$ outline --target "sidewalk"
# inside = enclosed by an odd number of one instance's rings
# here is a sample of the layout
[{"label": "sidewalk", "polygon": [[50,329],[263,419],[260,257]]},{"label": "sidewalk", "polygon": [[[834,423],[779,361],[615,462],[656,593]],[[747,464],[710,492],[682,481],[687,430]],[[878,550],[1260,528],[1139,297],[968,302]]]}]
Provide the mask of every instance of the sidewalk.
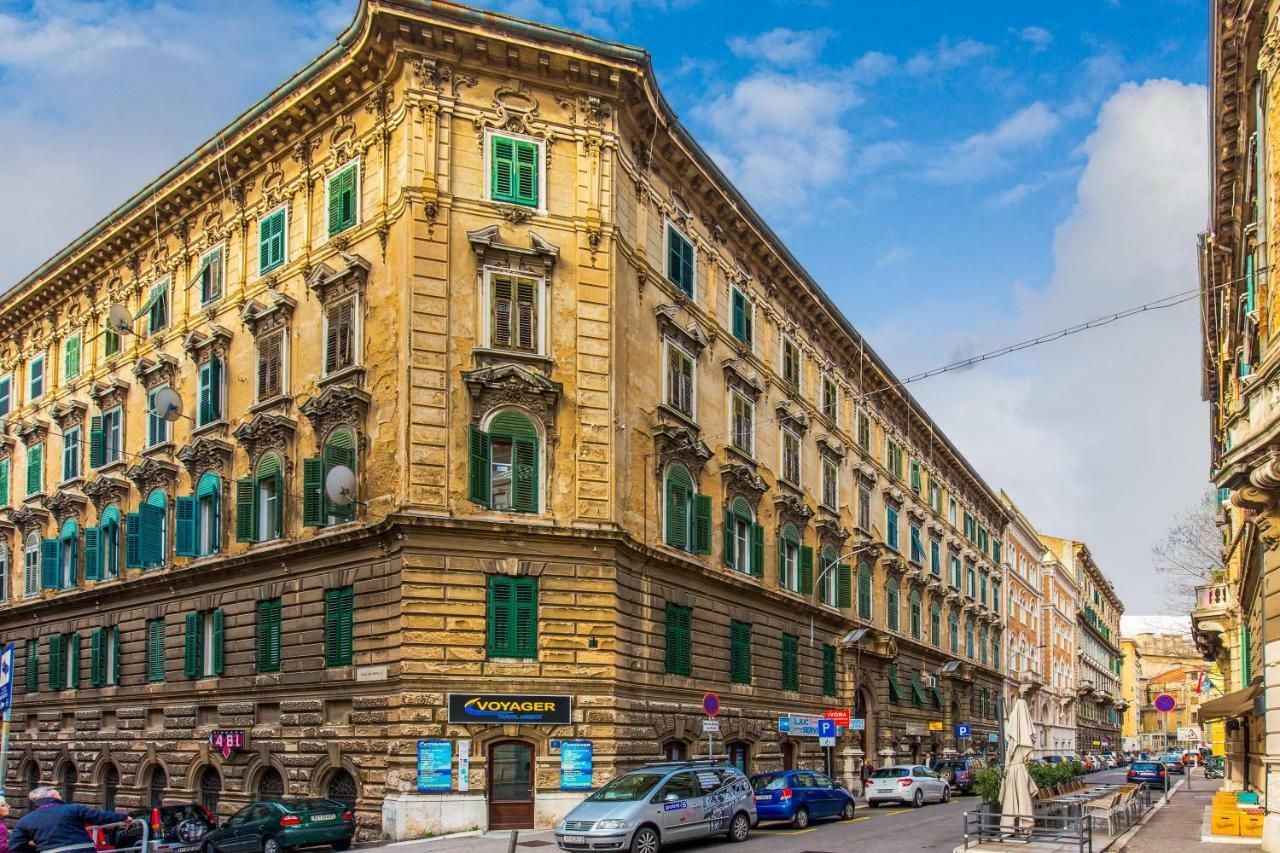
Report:
[{"label": "sidewalk", "polygon": [[1189,792],[1184,786],[1171,798],[1168,804],[1153,813],[1147,823],[1138,829],[1134,836],[1109,849],[1126,853],[1181,853],[1185,851],[1209,851],[1213,853],[1228,853],[1261,849],[1259,844],[1247,839],[1233,839],[1234,843],[1200,842],[1207,807],[1211,805],[1213,794],[1217,787],[1209,787],[1214,784],[1199,777],[1193,780],[1193,788]]},{"label": "sidewalk", "polygon": [[[424,839],[399,842],[381,842],[365,846],[365,849],[378,849],[393,853],[508,853],[511,831],[495,830],[484,832],[470,832]],[[556,850],[553,830],[524,829],[519,831],[516,850],[520,853],[530,853],[537,848],[548,848],[552,851]]]}]

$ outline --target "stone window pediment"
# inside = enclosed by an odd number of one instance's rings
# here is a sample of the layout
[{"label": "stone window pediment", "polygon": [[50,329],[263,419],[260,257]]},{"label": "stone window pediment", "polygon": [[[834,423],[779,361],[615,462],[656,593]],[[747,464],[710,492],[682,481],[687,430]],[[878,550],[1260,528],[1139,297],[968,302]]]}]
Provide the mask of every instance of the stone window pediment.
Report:
[{"label": "stone window pediment", "polygon": [[4,433],[0,433],[0,460],[12,458],[16,443],[12,437]]},{"label": "stone window pediment", "polygon": [[847,454],[846,448],[837,440],[832,435],[819,435],[816,441],[819,452],[826,455],[839,462],[843,461]]},{"label": "stone window pediment", "polygon": [[189,332],[183,339],[183,348],[194,363],[201,364],[212,354],[225,361],[227,357],[232,334],[229,330],[222,326],[210,323],[206,332],[198,329]]},{"label": "stone window pediment", "polygon": [[905,501],[905,495],[901,490],[894,486],[890,485],[886,485],[883,490],[883,494],[886,501],[894,505],[900,509]]},{"label": "stone window pediment", "polygon": [[827,512],[823,512],[815,524],[815,528],[819,535],[819,539],[822,544],[833,546],[838,554],[842,551],[844,542],[850,537],[850,531],[842,525],[838,517]]},{"label": "stone window pediment", "polygon": [[106,411],[124,404],[130,387],[128,383],[116,377],[111,377],[100,381],[94,382],[89,391],[91,398],[100,411]]},{"label": "stone window pediment", "polygon": [[49,512],[45,508],[34,506],[29,503],[9,510],[9,518],[24,540],[31,532],[41,530],[43,526],[50,516]]},{"label": "stone window pediment", "polygon": [[49,422],[41,418],[17,422],[16,431],[20,440],[28,447],[43,442],[49,433]]},{"label": "stone window pediment", "polygon": [[310,422],[317,440],[317,448],[321,450],[330,433],[336,428],[344,426],[351,428],[354,434],[360,437],[363,444],[365,418],[371,403],[371,396],[365,391],[346,385],[331,385],[302,404],[298,409]]},{"label": "stone window pediment", "polygon": [[245,450],[250,460],[256,465],[256,460],[265,452],[272,450],[279,452],[287,467],[290,457],[289,450],[297,429],[296,421],[278,414],[259,412],[234,430],[233,435]]},{"label": "stone window pediment", "polygon": [[924,523],[926,517],[926,513],[922,507],[913,504],[907,507],[907,514],[918,522]]},{"label": "stone window pediment", "polygon": [[793,404],[783,402],[776,405],[777,422],[802,436],[808,429],[810,425],[810,420],[803,410]]},{"label": "stone window pediment", "polygon": [[296,305],[296,300],[275,290],[267,290],[263,295],[264,303],[255,299],[248,302],[241,311],[241,321],[255,337],[286,329],[291,321]]},{"label": "stone window pediment", "polygon": [[360,255],[340,251],[339,256],[344,266],[337,271],[322,262],[306,278],[306,286],[314,292],[323,305],[351,295],[362,295],[371,269],[371,264]]},{"label": "stone window pediment", "polygon": [[531,229],[528,232],[530,247],[526,248],[502,242],[500,238],[500,227],[496,224],[466,233],[477,259],[478,269],[489,267],[498,267],[535,276],[540,276],[549,280],[558,259],[559,248]]},{"label": "stone window pediment", "polygon": [[147,457],[135,465],[129,468],[126,475],[142,495],[147,495],[154,489],[159,488],[172,495],[177,483],[179,468],[176,463],[151,457]]},{"label": "stone window pediment", "polygon": [[710,339],[696,323],[691,323],[686,327],[681,327],[676,318],[681,309],[677,305],[660,305],[654,309],[660,333],[664,339],[672,342],[683,349],[696,360],[710,344]]},{"label": "stone window pediment", "polygon": [[193,482],[206,471],[216,471],[225,479],[230,469],[234,451],[230,443],[221,439],[207,436],[200,436],[179,450],[176,455],[178,459],[187,470]]},{"label": "stone window pediment", "polygon": [[549,443],[555,435],[555,414],[562,391],[562,384],[520,364],[509,363],[482,367],[460,374],[469,392],[472,404],[471,423],[478,425],[494,409],[510,405],[520,407],[541,420]]},{"label": "stone window pediment", "polygon": [[737,493],[746,498],[749,504],[754,507],[762,495],[768,491],[768,486],[755,470],[753,466],[741,463],[726,463],[720,467],[721,479],[727,494]]},{"label": "stone window pediment", "polygon": [[878,478],[877,472],[874,466],[866,461],[854,465],[854,471],[864,483],[869,486],[874,486]]},{"label": "stone window pediment", "polygon": [[699,436],[698,431],[686,425],[664,422],[654,426],[651,431],[655,444],[655,472],[661,482],[667,468],[676,463],[683,464],[691,473],[696,485],[700,484],[700,476],[705,463],[714,456],[713,452]]},{"label": "stone window pediment", "polygon": [[176,358],[166,353],[157,353],[155,358],[144,356],[140,358],[135,365],[134,374],[142,385],[148,390],[167,385],[172,388],[176,383],[178,372],[178,362]]},{"label": "stone window pediment", "polygon": [[815,513],[802,498],[794,494],[788,493],[779,493],[774,496],[774,505],[780,524],[792,523],[800,527],[805,526]]},{"label": "stone window pediment", "polygon": [[60,430],[64,433],[71,428],[81,425],[89,406],[81,400],[66,400],[55,405],[50,413]]},{"label": "stone window pediment", "polygon": [[755,400],[767,390],[765,384],[754,369],[741,357],[726,359],[722,364],[727,384],[732,388]]},{"label": "stone window pediment", "polygon": [[130,493],[130,485],[129,481],[116,476],[100,474],[87,483],[83,491],[94,505],[97,512],[101,513],[104,509],[112,504],[124,504]]},{"label": "stone window pediment", "polygon": [[87,508],[89,501],[85,495],[68,489],[60,489],[57,491],[43,496],[42,503],[59,525],[71,518],[78,518],[81,512]]}]

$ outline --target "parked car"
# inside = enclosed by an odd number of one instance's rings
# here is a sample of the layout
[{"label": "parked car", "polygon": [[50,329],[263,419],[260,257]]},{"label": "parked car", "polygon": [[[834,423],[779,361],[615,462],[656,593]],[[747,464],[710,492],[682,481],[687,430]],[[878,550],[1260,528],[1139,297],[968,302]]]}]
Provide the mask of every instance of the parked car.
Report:
[{"label": "parked car", "polygon": [[292,848],[327,845],[338,851],[349,850],[355,831],[355,822],[352,814],[342,803],[322,798],[290,798],[276,801],[257,801],[245,806],[233,815],[220,827],[205,835],[200,846],[201,853],[245,853],[250,850],[265,853],[281,853]]},{"label": "parked car", "polygon": [[1080,756],[1079,761],[1084,767],[1086,773],[1090,773],[1098,769],[1096,761],[1093,756],[1086,754]]},{"label": "parked car", "polygon": [[1132,763],[1127,772],[1127,783],[1140,784],[1150,787],[1164,787],[1166,778],[1166,768],[1162,763],[1155,761],[1143,761],[1139,760]]},{"label": "parked car", "polygon": [[921,765],[894,765],[873,771],[865,786],[865,795],[870,807],[875,808],[885,802],[896,802],[921,807],[927,799],[943,803],[950,801],[951,791],[950,785],[936,773]]},{"label": "parked car", "polygon": [[1049,756],[1045,756],[1042,760],[1047,764],[1052,765],[1056,765],[1065,761],[1064,757],[1060,755],[1051,755]]},{"label": "parked car", "polygon": [[1180,775],[1185,775],[1186,771],[1184,766],[1180,758],[1176,757],[1166,757],[1162,762],[1169,773]]},{"label": "parked car", "polygon": [[806,829],[811,819],[832,817],[848,820],[854,818],[855,804],[853,795],[824,774],[811,771],[783,771],[785,772],[754,774],[750,779],[754,794],[757,819],[789,821],[798,829]]},{"label": "parked car", "polygon": [[199,850],[204,837],[217,826],[217,821],[203,806],[196,804],[167,805],[147,810],[132,810],[127,813],[135,822],[116,830],[113,835],[114,847],[123,848],[139,845],[142,834],[142,823],[148,823],[152,848],[157,853],[188,853]]},{"label": "parked car", "polygon": [[1100,757],[1104,762],[1108,769],[1114,769],[1118,767],[1119,763],[1115,755],[1110,753],[1103,753]]},{"label": "parked car", "polygon": [[739,769],[721,762],[702,760],[652,764],[612,779],[571,810],[554,832],[560,849],[580,851],[626,850],[635,853],[657,853],[664,844],[723,834],[735,842],[745,841],[758,820],[753,785]]},{"label": "parked car", "polygon": [[933,770],[941,777],[955,790],[966,794],[971,793],[976,783],[977,773],[986,765],[983,760],[971,757],[941,760]]}]

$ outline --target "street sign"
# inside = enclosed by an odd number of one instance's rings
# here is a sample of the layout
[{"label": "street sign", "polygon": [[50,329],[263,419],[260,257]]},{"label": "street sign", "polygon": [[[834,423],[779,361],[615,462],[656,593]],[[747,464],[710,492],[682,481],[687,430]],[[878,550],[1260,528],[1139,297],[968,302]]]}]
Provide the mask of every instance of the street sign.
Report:
[{"label": "street sign", "polygon": [[789,715],[778,718],[778,733],[788,734],[799,737],[815,737],[819,736],[818,725],[821,718],[801,715]]},{"label": "street sign", "polygon": [[0,712],[7,712],[11,709],[12,699],[12,687],[15,647],[13,643],[8,643],[0,657]]},{"label": "street sign", "polygon": [[[820,739],[834,739],[836,735],[836,724],[834,720],[830,719],[819,719],[817,727],[817,732]],[[835,745],[833,743],[822,745]]]},{"label": "street sign", "polygon": [[1166,713],[1172,711],[1176,707],[1176,703],[1174,697],[1166,693],[1156,697],[1154,704],[1157,711]]},{"label": "street sign", "polygon": [[943,731],[944,726],[942,721],[930,721],[928,725],[929,732],[939,732]]},{"label": "street sign", "polygon": [[850,718],[848,728],[849,731],[864,731],[866,726],[866,722],[864,718]]},{"label": "street sign", "polygon": [[819,739],[819,743],[820,747],[834,747],[836,744],[836,738],[833,736],[821,736]]},{"label": "street sign", "polygon": [[1179,741],[1202,741],[1203,739],[1201,732],[1197,727],[1179,727],[1177,736]]},{"label": "street sign", "polygon": [[715,717],[720,708],[720,704],[717,695],[711,692],[709,692],[704,695],[702,703],[702,707],[705,713],[710,717]]},{"label": "street sign", "polygon": [[969,724],[957,724],[955,728],[957,738],[966,739],[971,736],[971,729]]},{"label": "street sign", "polygon": [[824,714],[824,718],[834,721],[837,726],[845,728],[849,728],[850,720],[850,710],[827,710]]},{"label": "street sign", "polygon": [[702,721],[702,734],[713,733],[718,733],[720,730],[719,720],[709,718]]}]

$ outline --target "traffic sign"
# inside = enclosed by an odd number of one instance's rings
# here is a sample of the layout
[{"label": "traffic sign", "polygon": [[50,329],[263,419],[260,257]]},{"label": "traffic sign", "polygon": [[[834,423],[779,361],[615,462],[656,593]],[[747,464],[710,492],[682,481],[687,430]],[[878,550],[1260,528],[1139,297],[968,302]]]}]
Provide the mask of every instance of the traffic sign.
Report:
[{"label": "traffic sign", "polygon": [[1166,713],[1172,711],[1176,707],[1176,703],[1174,697],[1166,693],[1156,697],[1154,704],[1157,711]]},{"label": "traffic sign", "polygon": [[971,729],[969,724],[956,724],[956,735],[958,738],[965,739],[971,737]]},{"label": "traffic sign", "polygon": [[713,733],[718,733],[720,729],[719,721],[715,719],[709,718],[702,721],[702,734]]},{"label": "traffic sign", "polygon": [[827,710],[824,714],[824,718],[834,721],[837,726],[845,728],[849,727],[851,715],[848,709],[843,710]]},{"label": "traffic sign", "polygon": [[834,747],[836,744],[836,738],[833,736],[823,736],[819,738],[819,743],[820,747]]},{"label": "traffic sign", "polygon": [[704,695],[702,703],[702,707],[705,713],[710,717],[715,717],[720,708],[720,704],[717,695],[711,692],[709,692]]},{"label": "traffic sign", "polygon": [[[836,735],[836,724],[834,720],[830,719],[820,719],[817,726],[818,736],[821,739],[834,738]],[[833,743],[828,745],[835,745]]]}]

